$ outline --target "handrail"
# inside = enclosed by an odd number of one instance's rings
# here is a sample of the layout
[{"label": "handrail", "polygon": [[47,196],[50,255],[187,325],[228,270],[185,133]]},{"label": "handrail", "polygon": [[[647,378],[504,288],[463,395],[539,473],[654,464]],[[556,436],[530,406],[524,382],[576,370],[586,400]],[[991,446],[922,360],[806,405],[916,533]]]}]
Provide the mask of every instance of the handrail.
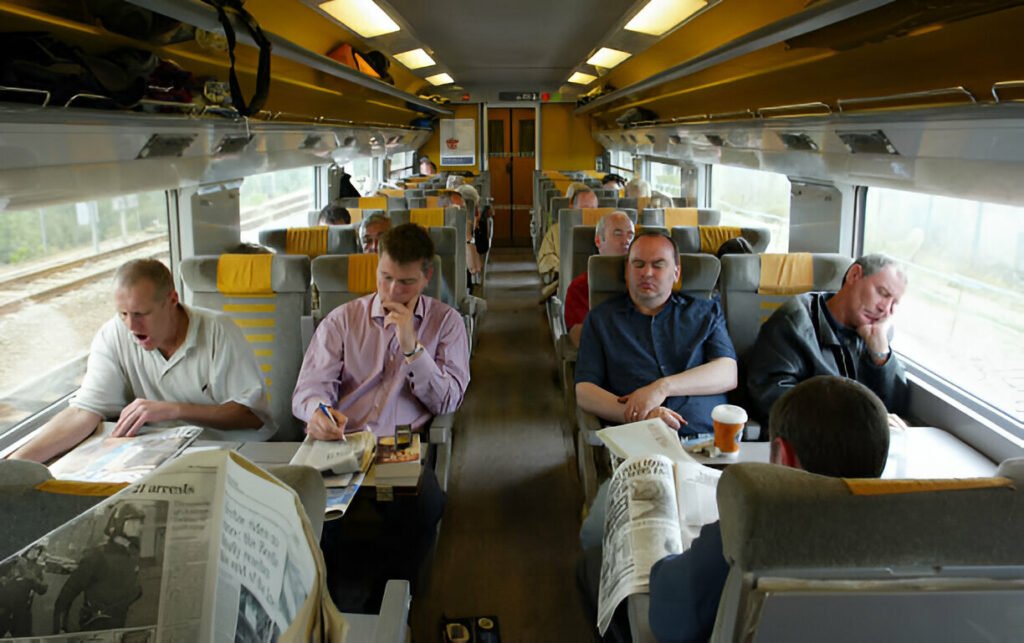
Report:
[{"label": "handrail", "polygon": [[801,35],[808,33],[889,4],[895,0],[824,0],[804,10],[765,26],[638,82],[603,95],[577,108],[575,114],[585,114],[598,107],[652,88],[693,74],[716,65]]},{"label": "handrail", "polygon": [[[825,114],[812,114],[815,115],[831,115],[833,111],[829,105],[823,102],[817,101],[810,102],[772,106],[764,107],[756,109],[756,113],[759,118],[783,118],[804,116],[811,115],[805,111],[800,113],[799,109],[810,108],[824,108]],[[794,112],[790,113],[777,114],[773,116],[766,114],[768,112]]]},{"label": "handrail", "polygon": [[854,98],[844,99],[837,99],[836,103],[839,113],[844,112],[844,105],[861,105],[871,103],[879,103],[910,99],[957,94],[967,95],[973,105],[978,102],[971,92],[962,86],[957,86],[945,88],[913,92],[900,93],[873,97]]},{"label": "handrail", "polygon": [[[999,89],[1010,88],[1024,88],[1024,80],[1014,80],[1012,81],[1002,81],[994,83],[991,88],[992,95],[996,103],[1003,102],[999,95]],[[1024,99],[1008,99],[1012,102],[1016,102],[1024,100]]]},{"label": "handrail", "polygon": [[[435,103],[427,101],[359,72],[318,53],[311,51],[265,29],[262,31],[272,44],[274,53],[335,77],[409,103],[437,115],[453,115],[452,111],[440,107]],[[131,3],[205,30],[217,32],[223,30],[216,11],[212,6],[195,0],[127,0]],[[235,27],[236,39],[252,46],[257,46],[245,27],[231,11],[227,13]]]}]

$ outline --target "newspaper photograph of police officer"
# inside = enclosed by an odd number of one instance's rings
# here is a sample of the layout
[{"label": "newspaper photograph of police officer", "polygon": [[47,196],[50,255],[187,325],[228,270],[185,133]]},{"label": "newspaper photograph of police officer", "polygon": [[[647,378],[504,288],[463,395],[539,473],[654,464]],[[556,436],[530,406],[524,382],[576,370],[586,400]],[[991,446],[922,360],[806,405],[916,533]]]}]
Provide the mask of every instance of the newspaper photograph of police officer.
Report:
[{"label": "newspaper photograph of police officer", "polygon": [[108,504],[53,532],[4,562],[0,572],[0,636],[20,638],[91,632],[96,635],[52,638],[46,640],[155,641],[158,620],[168,508],[168,501],[132,499]]}]

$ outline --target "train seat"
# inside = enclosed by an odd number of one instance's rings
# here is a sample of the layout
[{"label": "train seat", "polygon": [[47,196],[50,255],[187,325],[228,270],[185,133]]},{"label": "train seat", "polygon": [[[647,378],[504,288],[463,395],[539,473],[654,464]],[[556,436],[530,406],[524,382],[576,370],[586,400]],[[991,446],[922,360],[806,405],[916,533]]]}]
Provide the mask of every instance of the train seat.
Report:
[{"label": "train seat", "polygon": [[702,226],[679,226],[670,228],[672,237],[678,246],[681,253],[705,253],[716,254],[722,243],[731,238],[742,237],[750,243],[755,254],[764,253],[770,242],[771,234],[769,229],[757,227]]},{"label": "train seat", "polygon": [[725,469],[717,490],[724,554],[731,565],[711,641],[839,641],[892,640],[909,641],[965,640],[1017,641],[1024,627],[1024,552],[1018,537],[1024,530],[1024,458],[1005,461],[993,478],[926,481],[914,480],[843,480],[767,464],[738,464]]},{"label": "train seat", "polygon": [[640,215],[639,219],[640,225],[647,226],[667,227],[709,225],[719,225],[721,218],[720,211],[715,209],[677,207],[675,208],[646,208],[640,209]]},{"label": "train seat", "polygon": [[[741,359],[754,343],[761,324],[783,303],[793,295],[811,291],[837,291],[841,285],[843,277],[852,261],[849,257],[837,254],[794,253],[787,255],[727,255],[722,258],[721,291],[729,332],[737,354]],[[804,267],[802,271],[790,266],[794,262],[801,262]],[[782,266],[777,270],[768,270],[766,266]]]},{"label": "train seat", "polygon": [[[597,458],[599,453],[605,453],[602,441],[595,435],[602,427],[600,420],[595,416],[576,407],[576,440],[578,472],[586,506],[590,505],[598,486],[597,473]],[[609,299],[627,291],[625,276],[626,257],[593,255],[588,260],[588,278],[590,305],[591,310]],[[711,296],[717,283],[721,267],[716,256],[705,254],[680,254],[680,277],[673,289],[697,298],[707,298]]]},{"label": "train seat", "polygon": [[[600,207],[585,209],[563,209],[558,213],[560,278],[558,295],[560,299],[564,300],[565,293],[572,278],[586,270],[588,257],[598,253],[594,240],[593,231],[602,217],[616,211],[623,211],[635,225],[638,217],[636,210],[613,207]],[[584,226],[591,228],[591,235],[589,241],[577,236],[575,227]],[[582,245],[577,251],[577,242]]]},{"label": "train seat", "polygon": [[407,207],[405,197],[398,197],[386,196],[352,197],[339,199],[341,206],[348,208],[358,208],[364,210],[373,210],[373,209],[390,211],[404,209]]},{"label": "train seat", "polygon": [[[302,254],[312,259],[324,254],[353,254],[359,252],[358,224],[354,221],[353,224],[325,226],[316,226],[305,228],[283,228],[260,230],[259,235],[259,243],[272,249],[279,254]],[[361,214],[383,211],[376,211],[362,211]]]},{"label": "train seat", "polygon": [[[303,429],[291,413],[291,399],[303,355],[302,334],[303,318],[310,316],[310,260],[302,255],[220,255],[183,258],[180,269],[181,277],[191,297],[190,304],[228,313],[241,328],[252,346],[267,383],[271,415],[277,426],[276,434],[268,430],[218,432],[210,429],[205,430],[212,439],[251,440],[272,439],[282,441],[301,439]],[[253,276],[249,280],[232,278],[232,274]]]},{"label": "train seat", "polygon": [[[630,207],[642,212],[649,209],[651,197],[620,197],[619,204],[625,207]],[[673,208],[685,209],[686,205],[686,197],[671,197]]]}]

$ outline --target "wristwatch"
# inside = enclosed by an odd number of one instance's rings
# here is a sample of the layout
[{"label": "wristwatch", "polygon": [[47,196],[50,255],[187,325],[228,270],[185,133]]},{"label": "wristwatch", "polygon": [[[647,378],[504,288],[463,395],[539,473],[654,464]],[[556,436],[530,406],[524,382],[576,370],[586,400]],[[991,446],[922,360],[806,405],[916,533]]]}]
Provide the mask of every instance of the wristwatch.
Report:
[{"label": "wristwatch", "polygon": [[417,343],[413,350],[409,352],[403,352],[403,356],[407,359],[411,359],[424,350],[424,346],[418,342]]},{"label": "wristwatch", "polygon": [[891,354],[891,350],[883,352],[871,352],[871,356],[874,360],[879,361],[886,361]]}]

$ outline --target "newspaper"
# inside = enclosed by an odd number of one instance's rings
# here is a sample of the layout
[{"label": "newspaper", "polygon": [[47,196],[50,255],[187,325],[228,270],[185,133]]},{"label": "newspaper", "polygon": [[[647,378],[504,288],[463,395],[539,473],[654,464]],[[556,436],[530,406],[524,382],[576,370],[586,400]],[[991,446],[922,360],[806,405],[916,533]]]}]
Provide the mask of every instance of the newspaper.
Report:
[{"label": "newspaper", "polygon": [[291,489],[234,452],[208,451],[183,456],[106,500],[0,563],[0,586],[7,587],[14,572],[26,578],[25,568],[34,569],[34,585],[25,597],[0,593],[0,614],[19,614],[19,627],[10,629],[16,641],[109,641],[186,642],[343,641],[347,626],[327,594],[322,556],[299,500]]},{"label": "newspaper", "polygon": [[619,604],[631,594],[648,591],[650,570],[654,563],[669,554],[680,553],[689,547],[702,525],[718,520],[715,492],[720,472],[696,463],[681,447],[675,432],[659,420],[608,428],[598,433],[615,455],[625,458],[615,471],[609,484],[598,602],[598,629],[604,635]]},{"label": "newspaper", "polygon": [[151,472],[161,464],[178,456],[198,437],[203,429],[193,426],[185,426],[167,429],[148,429],[134,437],[114,438],[112,433],[116,424],[112,422],[103,422],[95,433],[48,467],[52,475],[58,479],[94,482],[136,482]]}]

